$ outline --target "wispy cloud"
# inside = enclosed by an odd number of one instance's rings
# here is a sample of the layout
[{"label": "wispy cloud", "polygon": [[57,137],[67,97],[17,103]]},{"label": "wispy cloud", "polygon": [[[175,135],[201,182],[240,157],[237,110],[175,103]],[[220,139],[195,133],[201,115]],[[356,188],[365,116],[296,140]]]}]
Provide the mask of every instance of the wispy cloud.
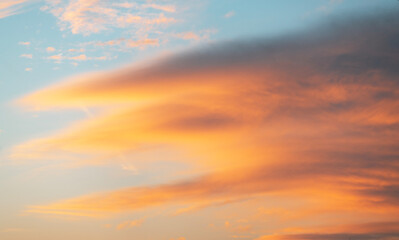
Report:
[{"label": "wispy cloud", "polygon": [[20,42],[17,44],[22,45],[28,46],[32,43],[28,42]]},{"label": "wispy cloud", "polygon": [[231,11],[227,13],[223,16],[226,18],[230,18],[234,16],[235,14],[235,12],[233,11]]},{"label": "wispy cloud", "polygon": [[110,57],[105,56],[95,57],[88,57],[87,55],[83,54],[78,55],[74,56],[64,56],[61,54],[56,54],[58,55],[54,55],[47,57],[47,59],[59,61],[64,60],[82,61],[95,60],[108,60],[112,58]]},{"label": "wispy cloud", "polygon": [[128,228],[140,226],[142,225],[144,221],[143,219],[139,219],[139,220],[130,221],[126,221],[121,223],[116,226],[116,229],[119,230],[125,229]]},{"label": "wispy cloud", "polygon": [[[76,0],[78,1],[60,2],[51,2],[44,10],[49,12],[58,18],[62,30],[68,29],[74,34],[82,34],[87,35],[100,32],[114,28],[120,28],[133,27],[137,28],[139,32],[149,32],[151,29],[156,28],[163,24],[168,24],[176,21],[173,17],[165,16],[165,14],[172,14],[176,12],[176,9],[174,5],[161,5],[153,3],[141,4],[115,1],[111,2],[95,0]],[[158,10],[158,13],[154,13],[145,9],[153,9]]]},{"label": "wispy cloud", "polygon": [[4,0],[0,2],[0,19],[3,18],[4,18],[20,13],[22,8],[24,5],[24,3],[27,3],[31,1],[29,0]]},{"label": "wispy cloud", "polygon": [[136,48],[134,47],[143,48],[146,46],[158,46],[159,44],[159,40],[157,39],[144,39],[142,40],[135,40],[137,41],[131,40],[127,40],[126,45],[127,47],[131,47]]},{"label": "wispy cloud", "polygon": [[204,30],[195,32],[191,31],[187,32],[184,32],[173,34],[174,37],[179,38],[185,40],[192,40],[196,41],[205,40],[209,40],[211,35],[216,33],[218,31],[215,29],[206,29],[208,30]]},{"label": "wispy cloud", "polygon": [[33,55],[31,54],[21,54],[20,57],[25,58],[32,59],[33,57]]},{"label": "wispy cloud", "polygon": [[47,47],[46,50],[48,52],[54,52],[56,49],[53,47]]},{"label": "wispy cloud", "polygon": [[149,3],[151,4],[144,4],[140,7],[145,8],[151,8],[164,11],[167,12],[172,12],[170,13],[176,12],[176,7],[173,5],[161,5],[153,3]]}]

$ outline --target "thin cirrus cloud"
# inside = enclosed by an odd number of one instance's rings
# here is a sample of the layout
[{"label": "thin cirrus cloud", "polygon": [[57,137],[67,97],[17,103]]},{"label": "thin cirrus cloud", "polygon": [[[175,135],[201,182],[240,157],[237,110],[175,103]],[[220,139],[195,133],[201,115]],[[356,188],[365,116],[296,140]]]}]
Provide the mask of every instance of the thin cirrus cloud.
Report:
[{"label": "thin cirrus cloud", "polygon": [[84,54],[82,54],[75,56],[64,56],[61,54],[56,54],[58,55],[54,55],[47,57],[48,58],[46,59],[59,61],[64,60],[82,61],[95,60],[106,60],[110,59],[110,58],[106,56],[94,57],[89,57]]},{"label": "thin cirrus cloud", "polygon": [[19,42],[18,44],[21,45],[28,46],[32,43],[28,42]]},{"label": "thin cirrus cloud", "polygon": [[223,16],[226,18],[230,18],[234,16],[235,14],[235,12],[233,11],[231,11],[227,13]]},{"label": "thin cirrus cloud", "polygon": [[31,54],[21,54],[20,57],[25,58],[32,59],[33,57],[33,55]]},{"label": "thin cirrus cloud", "polygon": [[144,221],[143,219],[138,219],[140,220],[126,221],[121,223],[116,226],[116,229],[119,230],[125,229],[127,228],[136,227],[142,225]]},{"label": "thin cirrus cloud", "polygon": [[84,45],[90,45],[94,44],[94,45],[102,47],[115,46],[130,48],[136,48],[143,49],[148,46],[159,46],[159,39],[153,38],[147,38],[136,40],[121,38],[119,39],[112,40],[101,42],[92,42],[84,43]]},{"label": "thin cirrus cloud", "polygon": [[[28,108],[45,110],[54,109],[109,106],[114,105],[116,110],[108,111],[102,115],[76,123],[55,134],[21,144],[12,150],[13,159],[41,159],[59,157],[74,159],[80,164],[118,163],[114,156],[121,153],[126,154],[134,163],[136,151],[153,151],[159,146],[169,146],[187,154],[186,163],[206,169],[206,174],[175,182],[151,186],[140,186],[89,195],[40,206],[31,206],[27,212],[95,216],[100,213],[116,213],[172,204],[187,205],[195,209],[252,198],[277,197],[292,199],[306,198],[309,202],[303,209],[297,209],[296,215],[311,215],[339,211],[350,216],[359,211],[370,219],[374,216],[395,220],[392,216],[398,216],[399,161],[399,130],[398,53],[399,15],[396,9],[391,12],[329,21],[312,30],[271,39],[254,39],[216,44],[124,69],[79,76],[40,90],[18,100],[18,104]],[[359,233],[348,231],[328,234],[298,233],[292,235],[266,236],[259,239],[338,239],[343,237],[387,239],[397,233]],[[282,203],[275,203],[274,208],[287,207]]]},{"label": "thin cirrus cloud", "polygon": [[185,40],[192,40],[196,41],[203,40],[207,40],[210,38],[211,34],[213,34],[217,32],[217,30],[213,29],[212,29],[201,30],[203,31],[193,32],[193,31],[177,33],[173,34],[174,37]]},{"label": "thin cirrus cloud", "polygon": [[0,19],[15,15],[21,13],[22,10],[21,10],[23,6],[27,3],[32,2],[32,0],[4,0],[0,2]]}]

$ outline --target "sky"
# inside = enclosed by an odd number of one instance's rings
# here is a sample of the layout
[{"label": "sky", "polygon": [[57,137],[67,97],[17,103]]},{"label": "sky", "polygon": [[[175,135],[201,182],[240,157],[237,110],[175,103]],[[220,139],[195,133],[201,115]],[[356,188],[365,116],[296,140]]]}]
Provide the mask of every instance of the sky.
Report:
[{"label": "sky", "polygon": [[112,0],[0,0],[0,178],[0,240],[40,239],[197,240],[334,240],[343,239],[372,240],[399,240],[399,1],[393,0]]}]

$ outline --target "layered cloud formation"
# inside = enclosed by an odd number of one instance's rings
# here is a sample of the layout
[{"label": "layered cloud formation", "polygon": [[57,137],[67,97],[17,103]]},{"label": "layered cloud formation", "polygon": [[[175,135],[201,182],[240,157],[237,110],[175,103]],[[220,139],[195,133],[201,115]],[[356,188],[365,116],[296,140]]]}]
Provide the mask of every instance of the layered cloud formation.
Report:
[{"label": "layered cloud formation", "polygon": [[148,33],[155,25],[171,23],[177,21],[172,17],[165,16],[165,14],[172,13],[176,11],[175,5],[169,1],[162,1],[170,4],[158,4],[147,1],[136,1],[132,2],[124,1],[79,0],[63,1],[56,1],[48,0],[46,5],[41,10],[51,12],[57,18],[62,29],[68,29],[74,34],[80,34],[89,35],[93,33],[97,33],[112,28],[119,28],[132,27],[136,28],[136,32],[140,32],[144,34]]},{"label": "layered cloud formation", "polygon": [[[92,107],[105,109],[99,116],[78,122],[51,136],[30,141],[15,147],[12,154],[14,159],[46,159],[63,158],[83,165],[111,163],[118,163],[117,156],[124,153],[134,164],[137,152],[152,151],[165,147],[185,156],[185,163],[206,173],[181,182],[166,183],[154,186],[138,186],[109,192],[93,194],[42,206],[33,206],[27,211],[42,213],[91,215],[120,212],[173,204],[188,206],[188,210],[240,201],[244,199],[275,197],[286,201],[274,203],[271,208],[289,208],[289,200],[307,202],[295,211],[296,215],[319,220],[325,225],[332,224],[329,220],[318,218],[325,213],[340,212],[346,217],[345,223],[358,223],[357,212],[371,220],[398,221],[399,177],[399,12],[394,10],[388,13],[332,20],[305,32],[294,33],[276,38],[263,38],[220,43],[172,56],[164,56],[145,63],[109,72],[100,72],[71,78],[28,95],[18,100],[18,104],[31,109],[42,110]],[[357,239],[393,239],[398,236],[398,230],[373,232],[355,232],[349,229],[344,232],[311,233],[295,232],[289,235],[266,235],[258,239],[340,239],[350,237]]]}]

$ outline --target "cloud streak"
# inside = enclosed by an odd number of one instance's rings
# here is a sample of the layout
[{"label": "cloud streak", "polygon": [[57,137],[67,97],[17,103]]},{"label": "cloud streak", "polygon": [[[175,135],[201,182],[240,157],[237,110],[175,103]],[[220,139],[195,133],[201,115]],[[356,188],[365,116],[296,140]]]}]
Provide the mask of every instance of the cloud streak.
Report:
[{"label": "cloud streak", "polygon": [[21,8],[25,5],[24,4],[29,2],[31,0],[5,0],[1,2],[0,3],[0,19],[15,15],[21,12]]}]

